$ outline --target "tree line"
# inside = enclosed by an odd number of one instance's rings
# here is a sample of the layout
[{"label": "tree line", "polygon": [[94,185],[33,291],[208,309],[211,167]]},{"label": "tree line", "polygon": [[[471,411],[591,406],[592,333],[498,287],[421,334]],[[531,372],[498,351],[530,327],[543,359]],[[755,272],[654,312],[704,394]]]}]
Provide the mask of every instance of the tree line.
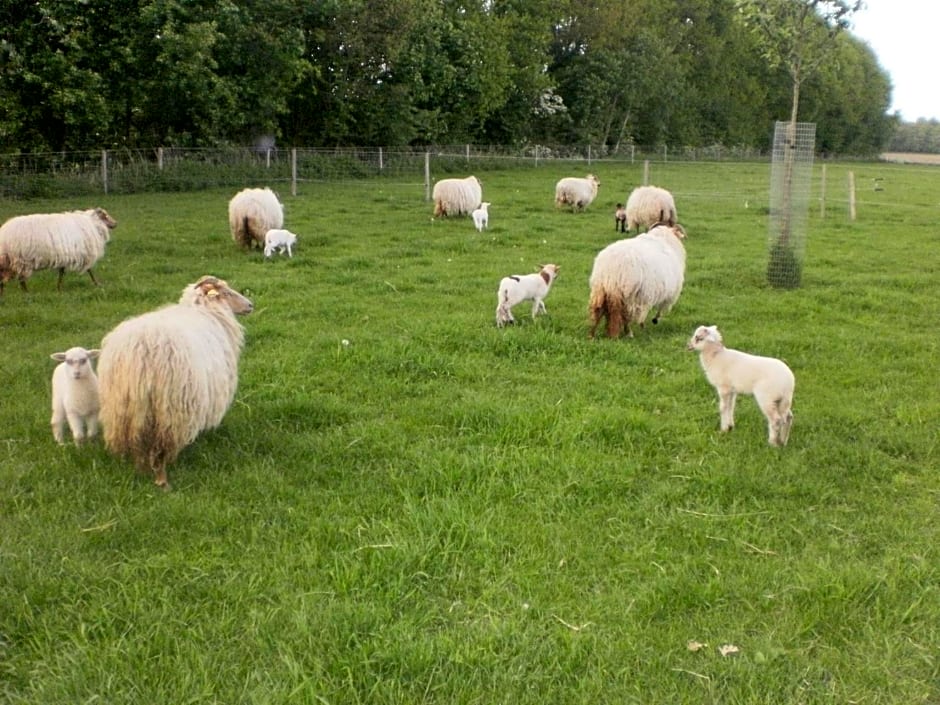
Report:
[{"label": "tree line", "polygon": [[[243,0],[0,0],[0,148],[10,151],[48,151],[155,146],[202,147],[253,143],[262,138],[304,147],[448,144],[594,144],[615,148],[628,144],[768,146],[774,121],[790,119],[791,78],[785,69],[767,60],[755,35],[744,28],[736,0]],[[869,46],[847,31],[834,37],[831,55],[801,87],[800,120],[817,123],[817,148],[826,153],[863,154],[879,151],[893,135],[899,119],[889,114],[891,83]]]}]

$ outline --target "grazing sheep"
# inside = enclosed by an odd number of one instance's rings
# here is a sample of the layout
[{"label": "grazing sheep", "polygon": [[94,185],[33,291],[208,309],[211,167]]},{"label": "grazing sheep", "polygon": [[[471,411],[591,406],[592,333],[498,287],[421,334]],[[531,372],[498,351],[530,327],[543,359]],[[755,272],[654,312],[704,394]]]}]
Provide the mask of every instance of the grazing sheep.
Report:
[{"label": "grazing sheep", "polygon": [[563,178],[557,182],[555,190],[555,206],[570,205],[573,210],[583,210],[596,198],[600,181],[592,174],[588,174],[585,178],[569,177]]},{"label": "grazing sheep", "polygon": [[560,266],[553,264],[541,265],[538,272],[532,274],[507,276],[501,280],[498,291],[498,304],[496,310],[496,322],[498,327],[516,322],[510,309],[525,300],[533,300],[532,316],[533,320],[539,312],[547,313],[544,303],[544,299],[548,294],[552,284],[558,274]]},{"label": "grazing sheep", "polygon": [[725,433],[733,428],[735,403],[737,394],[752,394],[768,422],[768,440],[771,445],[786,446],[794,417],[791,410],[796,379],[789,367],[779,359],[754,355],[727,348],[723,345],[722,337],[716,326],[699,326],[687,344],[687,350],[700,352],[700,361],[706,377],[719,394],[720,430]]},{"label": "grazing sheep", "polygon": [[102,343],[98,372],[100,380],[101,417],[106,447],[116,455],[132,457],[139,472],[152,471],[156,485],[169,490],[166,468],[201,431],[218,426],[234,398],[238,380],[238,363],[245,332],[235,315],[252,312],[252,302],[216,277],[205,276],[184,289],[179,302],[124,321],[106,335]]},{"label": "grazing sheep", "polygon": [[482,191],[481,182],[474,175],[461,179],[454,178],[441,180],[435,183],[432,194],[434,205],[434,217],[469,214],[482,203]]},{"label": "grazing sheep", "polygon": [[677,223],[677,212],[672,194],[667,190],[654,186],[642,186],[634,189],[628,198],[626,208],[627,231],[632,231],[635,227],[638,231],[642,227],[648,229],[657,224],[664,223],[670,225]]},{"label": "grazing sheep", "polygon": [[607,246],[596,256],[590,278],[590,295],[589,310],[592,322],[590,335],[593,339],[601,317],[607,318],[607,334],[611,337],[618,337],[625,326],[628,336],[632,337],[631,323],[643,325],[650,310],[655,309],[653,324],[658,323],[659,317],[669,311],[679,298],[683,286],[686,255],[682,242],[686,234],[681,226],[661,224],[638,236],[617,241]]},{"label": "grazing sheep", "polygon": [[102,207],[88,210],[59,213],[22,215],[9,219],[0,228],[0,295],[7,281],[17,278],[23,291],[27,291],[26,283],[33,272],[45,269],[57,269],[59,273],[56,289],[61,290],[65,271],[88,273],[96,287],[100,285],[92,269],[105,252],[105,247],[110,238],[110,232],[118,224]]},{"label": "grazing sheep", "polygon": [[627,218],[625,209],[621,203],[617,203],[615,213],[615,232],[627,233],[626,222]]},{"label": "grazing sheep", "polygon": [[53,436],[58,444],[65,444],[64,429],[67,420],[76,447],[85,440],[93,438],[97,434],[99,406],[98,380],[90,361],[99,356],[99,349],[88,350],[81,347],[72,347],[66,351],[50,354],[52,359],[59,362],[52,375],[52,412],[51,423]]},{"label": "grazing sheep", "polygon": [[266,234],[269,230],[282,228],[284,223],[283,207],[274,192],[268,188],[248,188],[241,191],[234,196],[229,203],[228,209],[230,230],[233,240],[244,249],[250,249],[254,247],[264,247]]},{"label": "grazing sheep", "polygon": [[264,257],[270,258],[276,250],[280,255],[286,251],[288,256],[292,258],[292,248],[296,245],[297,235],[285,229],[270,229],[265,235]]},{"label": "grazing sheep", "polygon": [[478,208],[471,213],[476,229],[481,232],[488,227],[488,207],[492,204],[488,202],[482,202]]}]

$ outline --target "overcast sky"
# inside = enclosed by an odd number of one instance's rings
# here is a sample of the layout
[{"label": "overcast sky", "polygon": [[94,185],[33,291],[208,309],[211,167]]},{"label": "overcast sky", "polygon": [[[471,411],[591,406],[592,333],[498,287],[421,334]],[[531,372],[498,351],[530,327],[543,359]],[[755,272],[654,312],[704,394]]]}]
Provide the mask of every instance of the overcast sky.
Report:
[{"label": "overcast sky", "polygon": [[893,86],[891,112],[899,111],[904,121],[912,122],[920,118],[940,119],[940,0],[866,0],[866,7],[853,15],[853,34],[871,46],[883,68],[888,72]]}]

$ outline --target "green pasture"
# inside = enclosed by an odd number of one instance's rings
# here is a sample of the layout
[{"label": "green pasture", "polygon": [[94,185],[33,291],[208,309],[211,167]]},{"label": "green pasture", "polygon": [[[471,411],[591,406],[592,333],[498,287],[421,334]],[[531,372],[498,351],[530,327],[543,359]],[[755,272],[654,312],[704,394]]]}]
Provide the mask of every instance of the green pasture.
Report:
[{"label": "green pasture", "polygon": [[[105,206],[119,223],[97,272],[102,288],[73,273],[57,293],[53,271],[34,274],[28,295],[9,284],[0,306],[5,353],[0,379],[0,703],[526,704],[677,703],[937,703],[940,699],[940,524],[938,520],[940,170],[867,163],[827,165],[826,218],[820,217],[818,164],[801,288],[781,291],[766,285],[769,164],[653,164],[652,181],[673,190],[688,237],[686,286],[675,310],[631,340],[587,339],[588,278],[595,254],[615,238],[613,209],[642,178],[642,165],[519,168],[481,172],[491,229],[480,235],[467,218],[433,222],[420,177],[302,183],[296,196],[279,183],[288,228],[301,235],[294,259],[238,251],[228,233],[226,206],[239,186],[205,191],[0,202],[0,220],[21,213]],[[201,435],[169,469],[173,492],[163,493],[100,445],[58,447],[49,429],[51,353],[76,345],[93,348],[120,320],[176,300],[184,286],[211,272],[252,297],[237,397],[220,428]],[[767,446],[765,421],[750,397],[739,400],[735,431],[719,435],[717,398],[685,342],[698,324],[718,324],[728,346],[784,359],[797,375],[793,431],[786,449]],[[514,311],[521,324],[500,331],[493,325],[498,281],[548,262],[562,265],[543,316],[533,322],[524,303]],[[599,199],[583,214],[553,209],[555,180],[589,171],[601,178]],[[848,171],[857,182],[857,221],[848,219]]]}]

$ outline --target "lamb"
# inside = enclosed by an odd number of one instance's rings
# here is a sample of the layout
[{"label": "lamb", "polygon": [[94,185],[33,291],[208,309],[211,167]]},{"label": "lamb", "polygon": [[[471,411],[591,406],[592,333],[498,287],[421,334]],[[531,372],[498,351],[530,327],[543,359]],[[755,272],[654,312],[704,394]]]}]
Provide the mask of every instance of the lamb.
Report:
[{"label": "lamb", "polygon": [[700,362],[707,378],[719,395],[720,427],[722,432],[730,431],[734,425],[734,408],[737,394],[752,394],[768,422],[768,442],[775,446],[786,446],[793,420],[793,415],[791,410],[795,385],[794,374],[788,366],[779,359],[754,355],[727,348],[723,344],[722,337],[716,326],[703,326],[697,328],[687,345],[687,350],[700,352]]},{"label": "lamb", "polygon": [[544,302],[561,266],[553,264],[541,265],[538,272],[532,274],[507,276],[501,280],[498,291],[498,304],[496,310],[496,322],[498,327],[516,322],[510,310],[517,304],[527,300],[533,300],[532,316],[534,320],[539,312],[547,313]]},{"label": "lamb", "polygon": [[471,213],[476,229],[481,232],[488,227],[488,207],[492,204],[488,202],[482,202],[478,208]]},{"label": "lamb", "polygon": [[582,210],[592,203],[596,197],[600,183],[596,176],[589,173],[585,178],[569,177],[563,178],[557,182],[555,190],[555,206],[570,205],[573,210]]},{"label": "lamb", "polygon": [[101,419],[106,447],[115,455],[131,457],[140,472],[152,472],[156,486],[169,490],[166,468],[200,432],[219,425],[234,398],[238,381],[238,364],[245,331],[235,316],[252,312],[253,303],[218,277],[205,276],[184,289],[179,302],[124,321],[107,334],[102,342],[98,372],[100,380]]},{"label": "lamb", "polygon": [[673,196],[670,192],[662,188],[654,186],[642,186],[634,189],[627,200],[626,209],[627,230],[632,232],[635,227],[638,231],[641,227],[649,229],[654,225],[660,223],[672,225],[678,222],[676,208]]},{"label": "lamb", "polygon": [[74,443],[78,446],[87,439],[93,438],[97,434],[99,406],[98,380],[90,361],[99,357],[99,350],[80,347],[73,347],[63,352],[52,353],[50,357],[61,364],[55,367],[52,377],[52,410],[51,425],[54,438],[60,445],[65,443],[64,432],[66,420],[71,431]]},{"label": "lamb", "polygon": [[264,257],[270,258],[276,250],[280,255],[286,251],[288,256],[292,258],[292,248],[296,245],[297,235],[285,229],[270,229],[265,235]]},{"label": "lamb", "polygon": [[659,224],[647,232],[634,237],[617,241],[607,246],[596,256],[590,278],[590,292],[589,311],[592,322],[590,337],[594,337],[600,318],[607,317],[607,336],[618,337],[625,326],[628,337],[633,337],[631,323],[643,326],[649,311],[655,309],[654,324],[674,306],[683,288],[686,254],[682,242],[686,233],[680,225]]},{"label": "lamb", "polygon": [[41,213],[13,217],[0,226],[0,295],[2,295],[5,283],[16,277],[23,291],[27,291],[27,281],[34,272],[45,269],[58,269],[57,289],[61,291],[65,271],[83,273],[87,271],[95,286],[101,286],[92,269],[104,254],[106,245],[110,238],[110,232],[118,224],[102,207],[88,210],[59,213]]},{"label": "lamb", "polygon": [[627,218],[625,209],[621,203],[617,203],[615,213],[615,232],[627,233],[626,222]]},{"label": "lamb", "polygon": [[268,188],[248,188],[241,191],[234,196],[229,203],[228,210],[230,230],[233,240],[244,249],[250,249],[254,247],[264,247],[266,234],[269,230],[282,228],[284,223],[283,207],[274,192]]},{"label": "lamb", "polygon": [[441,180],[435,183],[432,194],[434,205],[434,217],[469,214],[482,203],[482,189],[481,182],[474,175],[461,179],[454,178]]}]

